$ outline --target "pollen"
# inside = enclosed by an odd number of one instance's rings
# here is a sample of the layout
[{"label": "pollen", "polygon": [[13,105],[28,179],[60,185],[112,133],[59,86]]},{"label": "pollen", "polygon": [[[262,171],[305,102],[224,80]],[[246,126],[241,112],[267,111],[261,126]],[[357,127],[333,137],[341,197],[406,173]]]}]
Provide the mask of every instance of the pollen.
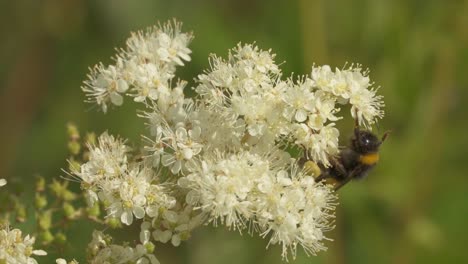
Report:
[{"label": "pollen", "polygon": [[305,162],[304,166],[304,170],[308,176],[309,175],[310,175],[314,177],[318,177],[321,173],[321,171],[318,165],[314,162],[309,160],[310,161]]}]

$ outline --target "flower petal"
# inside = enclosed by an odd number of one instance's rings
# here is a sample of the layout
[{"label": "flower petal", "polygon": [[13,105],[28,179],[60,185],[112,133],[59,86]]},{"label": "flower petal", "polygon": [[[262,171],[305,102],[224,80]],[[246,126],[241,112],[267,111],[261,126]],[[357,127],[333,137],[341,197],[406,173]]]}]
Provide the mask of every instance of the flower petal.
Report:
[{"label": "flower petal", "polygon": [[121,106],[123,103],[123,97],[119,94],[115,92],[111,92],[113,93],[110,93],[110,97],[111,101],[114,105]]},{"label": "flower petal", "polygon": [[132,212],[128,209],[126,209],[122,214],[120,218],[121,218],[121,222],[127,225],[131,225],[133,221],[133,216]]},{"label": "flower petal", "polygon": [[117,86],[116,88],[119,93],[122,93],[127,91],[129,87],[127,82],[125,80],[119,79],[117,82]]},{"label": "flower petal", "polygon": [[303,122],[307,119],[307,115],[306,111],[305,111],[302,109],[298,109],[295,114],[295,118],[297,122]]},{"label": "flower petal", "polygon": [[133,206],[133,212],[136,218],[139,219],[143,218],[145,215],[145,211],[143,207],[139,206],[135,206],[134,208]]},{"label": "flower petal", "polygon": [[43,250],[33,250],[32,254],[39,256],[43,256],[47,255],[47,252]]}]

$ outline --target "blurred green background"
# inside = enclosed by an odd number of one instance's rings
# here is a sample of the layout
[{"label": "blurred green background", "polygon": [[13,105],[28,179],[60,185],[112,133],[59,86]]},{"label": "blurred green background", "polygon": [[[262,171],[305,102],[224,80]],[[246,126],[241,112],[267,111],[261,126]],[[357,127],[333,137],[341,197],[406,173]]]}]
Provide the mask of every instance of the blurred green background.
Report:
[{"label": "blurred green background", "polygon": [[[327,242],[328,250],[308,259],[300,249],[295,263],[468,263],[468,174],[468,138],[467,134],[468,96],[468,1],[396,1],[374,0],[343,1],[215,0],[204,1],[46,0],[0,0],[0,7],[0,90],[0,178],[21,182],[32,192],[31,179],[37,173],[52,178],[63,174],[60,169],[66,167],[67,149],[66,122],[73,121],[84,131],[109,132],[127,137],[137,144],[144,128],[140,119],[135,118],[135,107],[130,103],[105,115],[83,103],[84,97],[80,89],[89,67],[100,61],[108,63],[115,47],[122,47],[130,32],[175,17],[184,22],[184,29],[195,32],[192,61],[180,71],[180,77],[190,81],[208,65],[207,54],[216,53],[223,56],[239,42],[256,42],[261,48],[274,50],[286,76],[292,73],[308,74],[313,63],[341,67],[347,62],[358,62],[371,69],[371,77],[385,97],[386,116],[379,126],[380,133],[390,128],[393,132],[383,148],[380,165],[364,181],[351,184],[341,190],[335,230],[327,235],[335,241]],[[278,246],[265,251],[266,241],[220,228],[205,227],[194,233],[192,239],[178,248],[157,244],[157,257],[164,263],[282,263]],[[74,225],[69,236],[70,243],[83,246],[90,238],[91,226]],[[69,247],[65,256],[83,260],[83,247]],[[346,134],[351,132],[352,120],[345,120],[338,125],[343,132],[342,144],[346,143]],[[39,263],[53,263],[54,255],[49,258],[40,258]]]}]

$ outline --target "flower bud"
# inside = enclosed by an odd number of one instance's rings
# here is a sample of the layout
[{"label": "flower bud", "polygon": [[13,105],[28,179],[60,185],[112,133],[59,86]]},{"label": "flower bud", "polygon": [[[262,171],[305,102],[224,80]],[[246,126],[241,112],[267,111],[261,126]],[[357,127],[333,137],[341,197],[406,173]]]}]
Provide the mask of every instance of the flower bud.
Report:
[{"label": "flower bud", "polygon": [[76,125],[72,123],[68,123],[67,126],[67,131],[68,135],[71,140],[78,140],[80,137],[78,129]]},{"label": "flower bud", "polygon": [[81,149],[81,146],[79,142],[77,141],[70,141],[68,144],[68,148],[69,152],[73,155],[78,155]]},{"label": "flower bud", "polygon": [[122,225],[119,219],[112,217],[111,218],[107,218],[107,223],[112,229],[116,229],[121,227]]},{"label": "flower bud", "polygon": [[16,220],[18,222],[25,222],[27,214],[26,213],[26,209],[24,205],[19,203],[17,203],[15,204]]},{"label": "flower bud", "polygon": [[55,238],[55,242],[59,244],[65,244],[65,243],[67,239],[66,235],[64,233],[60,232],[58,232],[57,234],[56,232]]},{"label": "flower bud", "polygon": [[66,218],[71,219],[72,219],[75,214],[76,211],[74,207],[69,203],[65,202],[63,205],[63,211]]},{"label": "flower bud", "polygon": [[37,216],[39,228],[42,230],[48,230],[51,228],[52,218],[52,212],[49,210],[39,214]]},{"label": "flower bud", "polygon": [[54,236],[52,234],[49,230],[45,230],[47,231],[40,232],[39,235],[40,240],[42,240],[43,244],[49,244],[54,240]]},{"label": "flower bud", "polygon": [[68,190],[64,190],[62,198],[64,199],[62,200],[68,201],[72,201],[76,199],[77,198],[76,194]]},{"label": "flower bud", "polygon": [[154,252],[155,246],[152,242],[148,242],[143,246],[145,246],[147,253],[151,254],[152,253]]},{"label": "flower bud", "polygon": [[93,206],[89,207],[86,208],[86,213],[87,211],[88,216],[94,217],[98,217],[100,214],[100,208],[98,203],[94,203]]},{"label": "flower bud", "polygon": [[44,177],[40,176],[38,176],[36,182],[36,192],[43,192],[45,189],[45,181]]},{"label": "flower bud", "polygon": [[87,144],[94,145],[96,144],[96,134],[94,133],[87,133],[86,136],[85,141]]},{"label": "flower bud", "polygon": [[47,205],[48,204],[47,199],[45,195],[42,195],[38,193],[36,193],[35,199],[35,203],[36,209],[40,209],[38,210],[45,208]]}]

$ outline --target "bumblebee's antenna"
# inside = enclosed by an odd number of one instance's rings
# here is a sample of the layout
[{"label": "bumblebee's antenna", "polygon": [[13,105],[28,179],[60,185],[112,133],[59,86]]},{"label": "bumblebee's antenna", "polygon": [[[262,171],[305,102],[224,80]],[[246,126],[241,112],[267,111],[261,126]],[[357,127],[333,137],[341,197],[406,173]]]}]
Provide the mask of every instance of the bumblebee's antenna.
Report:
[{"label": "bumblebee's antenna", "polygon": [[381,139],[380,145],[381,144],[387,139],[389,135],[392,131],[391,130],[387,130],[383,135]]},{"label": "bumblebee's antenna", "polygon": [[359,130],[359,123],[358,110],[356,107],[355,111],[355,115],[354,130],[355,137],[358,138],[360,128]]},{"label": "bumblebee's antenna", "polygon": [[354,123],[356,129],[357,128],[359,127],[358,109],[356,107],[355,112],[355,125]]}]

